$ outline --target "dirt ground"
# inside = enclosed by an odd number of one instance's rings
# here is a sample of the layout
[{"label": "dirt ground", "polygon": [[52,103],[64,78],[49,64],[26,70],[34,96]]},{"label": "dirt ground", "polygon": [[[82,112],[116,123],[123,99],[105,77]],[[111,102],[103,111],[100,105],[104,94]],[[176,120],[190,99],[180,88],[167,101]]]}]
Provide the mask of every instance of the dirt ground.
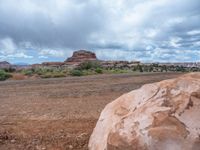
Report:
[{"label": "dirt ground", "polygon": [[179,76],[181,75],[177,73],[155,73],[153,74],[131,75],[132,74],[109,75],[104,75],[80,77],[71,77],[55,79],[44,79],[0,82],[0,150],[66,150],[71,149],[82,150],[86,150],[90,135],[102,110],[106,104],[112,101],[124,93],[131,91],[140,87],[144,84],[158,81]]}]

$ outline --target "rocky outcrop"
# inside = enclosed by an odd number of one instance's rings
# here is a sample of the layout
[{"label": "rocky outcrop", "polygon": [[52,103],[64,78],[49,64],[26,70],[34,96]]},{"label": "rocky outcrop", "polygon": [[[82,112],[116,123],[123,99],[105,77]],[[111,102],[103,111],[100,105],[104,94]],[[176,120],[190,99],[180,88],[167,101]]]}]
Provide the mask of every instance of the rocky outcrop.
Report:
[{"label": "rocky outcrop", "polygon": [[200,68],[200,62],[181,62],[179,63],[159,63],[159,65],[173,66],[171,65],[175,66],[179,66],[191,68],[191,67],[195,67]]},{"label": "rocky outcrop", "polygon": [[130,61],[132,62],[126,61],[101,61],[100,63],[103,68],[110,69],[128,69],[136,66],[140,64],[140,62],[138,61]]},{"label": "rocky outcrop", "polygon": [[31,66],[34,67],[47,67],[62,68],[71,69],[79,67],[80,65],[81,64],[87,61],[94,61],[99,63],[101,67],[102,67],[106,69],[123,69],[132,68],[141,63],[138,61],[130,61],[132,62],[126,61],[110,61],[98,60],[95,53],[90,51],[84,50],[78,50],[73,53],[72,57],[67,58],[67,60],[63,62],[44,62],[41,64],[35,64]]},{"label": "rocky outcrop", "polygon": [[139,89],[123,95],[105,107],[101,114],[96,126],[90,138],[89,145],[90,150],[200,150],[200,73],[190,73],[192,74],[185,75],[176,79],[171,79],[156,83],[144,85]]},{"label": "rocky outcrop", "polygon": [[18,67],[15,65],[13,65],[6,61],[2,61],[1,63],[0,61],[0,69],[13,70],[14,70]]},{"label": "rocky outcrop", "polygon": [[8,68],[12,67],[12,66],[9,62],[5,61],[1,61],[3,62],[0,62],[0,67],[1,69]]},{"label": "rocky outcrop", "polygon": [[128,67],[128,63],[130,62],[126,61],[101,61],[101,66],[104,68],[112,69],[117,68],[115,69],[120,68],[127,68]]},{"label": "rocky outcrop", "polygon": [[73,57],[68,58],[65,62],[65,63],[70,64],[79,64],[85,61],[96,61],[97,59],[96,54],[90,51],[82,50],[78,50],[80,51],[75,51],[72,56]]},{"label": "rocky outcrop", "polygon": [[55,65],[55,67],[64,65],[66,63],[62,62],[43,62],[42,65],[45,66],[50,66],[54,67]]}]

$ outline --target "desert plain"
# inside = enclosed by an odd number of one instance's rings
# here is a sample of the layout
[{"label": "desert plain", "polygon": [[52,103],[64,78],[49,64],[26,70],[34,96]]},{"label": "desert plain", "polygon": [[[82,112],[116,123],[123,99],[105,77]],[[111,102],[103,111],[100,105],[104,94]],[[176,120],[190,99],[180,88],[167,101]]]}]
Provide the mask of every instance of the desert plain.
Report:
[{"label": "desert plain", "polygon": [[140,87],[145,84],[156,82],[166,79],[173,78],[180,76],[183,73],[141,73],[137,74],[107,74],[78,77],[72,77],[49,79],[32,79],[16,81],[10,80],[0,82],[0,150],[66,150],[70,149],[81,150],[87,150],[89,138],[95,126],[102,109],[109,103],[123,94]]}]

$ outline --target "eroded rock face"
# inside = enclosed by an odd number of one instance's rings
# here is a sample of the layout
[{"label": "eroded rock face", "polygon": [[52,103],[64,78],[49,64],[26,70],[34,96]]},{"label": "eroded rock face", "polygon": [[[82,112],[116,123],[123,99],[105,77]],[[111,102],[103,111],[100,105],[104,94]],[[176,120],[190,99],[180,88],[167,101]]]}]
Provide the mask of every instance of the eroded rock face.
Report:
[{"label": "eroded rock face", "polygon": [[89,51],[83,50],[78,50],[80,51],[75,51],[72,56],[73,57],[68,58],[65,62],[66,63],[81,63],[85,61],[93,61],[97,60],[95,53]]},{"label": "eroded rock face", "polygon": [[89,145],[90,150],[200,150],[200,73],[193,73],[174,79],[166,80],[161,82],[145,85],[139,89],[123,95],[105,107],[101,114],[96,126],[90,138]]}]

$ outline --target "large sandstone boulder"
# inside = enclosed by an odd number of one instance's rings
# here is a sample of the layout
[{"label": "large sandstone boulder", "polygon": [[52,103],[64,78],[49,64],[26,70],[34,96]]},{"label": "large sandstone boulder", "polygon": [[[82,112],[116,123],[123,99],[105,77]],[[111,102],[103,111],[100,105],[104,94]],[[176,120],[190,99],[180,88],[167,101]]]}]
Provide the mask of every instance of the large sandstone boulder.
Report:
[{"label": "large sandstone boulder", "polygon": [[200,150],[200,73],[193,73],[174,79],[166,80],[161,82],[145,85],[139,89],[123,95],[111,103],[107,105],[101,114],[96,126],[90,138],[89,145],[89,150]]},{"label": "large sandstone boulder", "polygon": [[78,50],[80,51],[75,51],[72,56],[73,57],[68,58],[65,62],[65,63],[74,64],[79,64],[85,61],[95,61],[97,60],[96,55],[96,54],[90,51],[82,50]]}]

